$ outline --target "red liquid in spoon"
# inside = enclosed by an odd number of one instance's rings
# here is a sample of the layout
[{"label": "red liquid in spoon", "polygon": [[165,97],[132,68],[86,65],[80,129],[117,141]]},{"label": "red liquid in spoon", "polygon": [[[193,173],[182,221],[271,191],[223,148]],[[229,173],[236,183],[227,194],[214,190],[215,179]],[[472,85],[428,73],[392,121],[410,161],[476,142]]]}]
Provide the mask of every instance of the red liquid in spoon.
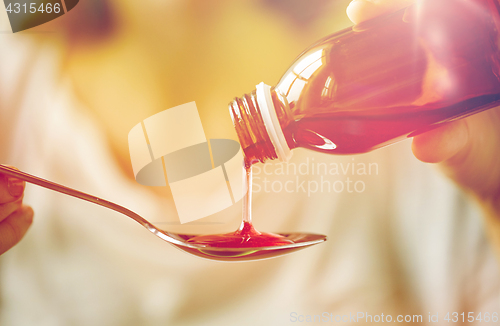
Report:
[{"label": "red liquid in spoon", "polygon": [[246,193],[243,199],[243,210],[242,223],[239,229],[233,233],[209,235],[203,235],[190,238],[187,242],[213,247],[234,248],[253,248],[260,247],[281,246],[295,243],[281,235],[270,233],[262,233],[258,231],[253,227],[251,219],[252,178],[252,165],[245,161],[244,164],[246,172],[245,185],[246,189]]}]

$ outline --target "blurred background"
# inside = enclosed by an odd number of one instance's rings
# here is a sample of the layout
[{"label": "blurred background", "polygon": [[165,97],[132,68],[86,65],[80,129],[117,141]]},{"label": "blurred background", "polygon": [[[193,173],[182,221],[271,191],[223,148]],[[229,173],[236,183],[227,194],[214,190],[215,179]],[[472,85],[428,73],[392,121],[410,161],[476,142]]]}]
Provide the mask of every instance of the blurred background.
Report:
[{"label": "blurred background", "polygon": [[233,127],[221,128],[222,122],[228,121],[227,106],[231,99],[253,90],[258,83],[265,81],[269,84],[275,84],[293,61],[306,47],[316,40],[333,32],[351,25],[345,13],[348,1],[283,1],[279,0],[259,1],[154,1],[139,3],[133,1],[89,0],[81,3],[79,9],[56,23],[65,24],[63,31],[67,32],[64,42],[67,60],[63,69],[70,74],[76,91],[81,99],[97,118],[105,124],[113,123],[113,128],[109,130],[109,139],[124,157],[129,156],[126,135],[133,125],[157,112],[194,100],[198,105],[207,136],[211,138],[235,138]]},{"label": "blurred background", "polygon": [[[282,258],[257,262],[231,264],[207,261],[182,253],[124,217],[91,205],[28,185],[25,201],[35,209],[35,222],[23,242],[0,258],[1,325],[294,325],[293,316],[357,314],[422,315],[425,325],[430,314],[458,311],[498,312],[499,285],[497,264],[483,231],[479,212],[466,196],[431,166],[417,161],[412,155],[408,141],[363,155],[335,157],[296,149],[292,163],[311,167],[314,161],[330,164],[376,164],[377,171],[370,174],[317,175],[311,172],[281,175],[273,163],[265,174],[262,164],[255,173],[260,190],[255,192],[254,217],[256,229],[273,232],[309,232],[327,234],[329,242]],[[259,82],[275,85],[297,55],[317,39],[351,25],[345,13],[349,0],[255,0],[251,1],[149,0],[82,0],[75,9],[58,19],[25,32],[0,34],[0,161],[124,205],[173,232],[196,233],[228,232],[236,229],[242,216],[240,203],[201,222],[180,226],[168,188],[147,188],[134,183],[126,137],[133,126],[153,114],[195,100],[208,138],[236,138],[226,106],[232,98],[252,91]],[[264,178],[270,182],[347,181],[363,181],[363,192],[321,192],[311,193],[264,190]],[[10,29],[4,10],[0,22],[3,31]],[[355,324],[372,324],[362,319]]]}]

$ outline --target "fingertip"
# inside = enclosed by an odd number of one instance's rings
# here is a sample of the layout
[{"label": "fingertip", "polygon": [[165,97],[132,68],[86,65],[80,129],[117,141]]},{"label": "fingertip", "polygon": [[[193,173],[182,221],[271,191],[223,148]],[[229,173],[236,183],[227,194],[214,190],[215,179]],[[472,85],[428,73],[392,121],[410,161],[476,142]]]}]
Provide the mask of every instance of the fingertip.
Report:
[{"label": "fingertip", "polygon": [[427,163],[439,163],[450,159],[460,153],[466,146],[468,142],[468,130],[466,122],[462,120],[458,120],[447,124],[420,135],[414,137],[412,145],[412,151],[416,158]]},{"label": "fingertip", "polygon": [[[21,198],[22,199],[26,185],[25,181],[4,174],[0,174],[0,204],[3,204],[11,202],[16,201]],[[19,170],[17,168],[9,165],[4,165],[12,169]]]},{"label": "fingertip", "polygon": [[22,215],[27,223],[30,225],[32,224],[34,216],[34,211],[31,206],[26,206],[26,205],[22,207]]},{"label": "fingertip", "polygon": [[0,254],[2,254],[11,248],[19,242],[24,236],[32,223],[34,213],[32,208],[28,206],[23,206],[21,209],[15,212],[5,219],[0,223]]},{"label": "fingertip", "polygon": [[369,1],[365,0],[352,0],[346,10],[347,15],[350,20],[355,24],[357,24],[361,22],[377,16],[381,14],[383,9],[379,6]]},{"label": "fingertip", "polygon": [[349,4],[346,10],[346,13],[351,22],[356,23],[354,24],[358,23],[358,12],[359,12],[358,8],[363,5],[362,4],[360,0],[352,0]]},{"label": "fingertip", "polygon": [[346,12],[350,20],[355,24],[357,24],[375,17],[388,13],[394,12],[398,10],[408,6],[415,2],[415,0],[352,0],[346,10]]},{"label": "fingertip", "polygon": [[8,203],[2,204],[0,204],[0,222],[1,222],[6,218],[12,214],[17,211],[22,210],[22,197],[21,197],[16,200]]},{"label": "fingertip", "polygon": [[14,178],[8,178],[7,187],[9,193],[13,198],[17,198],[21,196],[24,192],[25,186],[25,181]]}]

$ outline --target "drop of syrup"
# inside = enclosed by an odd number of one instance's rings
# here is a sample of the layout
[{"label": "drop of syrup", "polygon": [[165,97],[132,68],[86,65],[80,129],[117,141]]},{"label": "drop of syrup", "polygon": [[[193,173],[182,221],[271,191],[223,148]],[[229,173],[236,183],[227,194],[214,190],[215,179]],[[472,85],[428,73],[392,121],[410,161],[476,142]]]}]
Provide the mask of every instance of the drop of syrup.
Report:
[{"label": "drop of syrup", "polygon": [[263,233],[256,230],[252,224],[251,208],[252,196],[252,166],[245,160],[244,165],[246,174],[244,185],[246,188],[246,192],[243,201],[242,223],[239,228],[239,229],[232,233],[222,234],[196,236],[189,239],[187,242],[213,247],[234,248],[250,248],[265,247],[289,245],[295,243],[295,242],[281,235],[270,233]]}]

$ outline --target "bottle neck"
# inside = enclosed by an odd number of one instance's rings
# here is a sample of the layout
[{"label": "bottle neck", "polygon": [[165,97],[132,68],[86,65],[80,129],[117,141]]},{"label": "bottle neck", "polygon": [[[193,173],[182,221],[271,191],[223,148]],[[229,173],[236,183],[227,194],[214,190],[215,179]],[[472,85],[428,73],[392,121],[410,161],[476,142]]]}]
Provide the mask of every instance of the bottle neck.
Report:
[{"label": "bottle neck", "polygon": [[282,124],[277,114],[273,101],[275,91],[265,84],[262,83],[256,86],[258,88],[249,94],[245,94],[240,98],[235,98],[229,105],[230,113],[241,145],[245,155],[245,164],[249,166],[258,162],[277,159],[284,162],[288,161],[291,156],[290,148],[283,133]]}]

